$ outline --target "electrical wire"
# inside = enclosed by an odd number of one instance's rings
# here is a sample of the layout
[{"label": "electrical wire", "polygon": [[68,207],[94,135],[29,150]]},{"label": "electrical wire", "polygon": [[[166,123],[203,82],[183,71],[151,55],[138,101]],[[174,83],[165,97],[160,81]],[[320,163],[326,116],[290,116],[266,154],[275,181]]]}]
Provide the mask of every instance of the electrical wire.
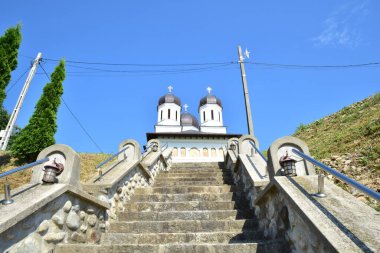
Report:
[{"label": "electrical wire", "polygon": [[21,79],[22,78],[24,77],[27,72],[32,68],[30,66],[25,72],[21,74],[13,84],[8,88],[7,87],[6,93],[10,92]]},{"label": "electrical wire", "polygon": [[[88,132],[80,121],[79,119],[70,108],[66,102],[63,98],[62,96],[61,98],[63,103],[68,110],[72,116],[73,117],[84,132],[92,142],[99,150],[102,153],[104,153],[102,149],[100,147]],[[51,81],[51,80],[49,76],[44,68],[40,62],[39,64],[49,81]]]},{"label": "electrical wire", "polygon": [[[170,64],[147,64],[127,63],[119,63],[99,62],[78,61],[68,60],[66,60],[67,63],[80,64],[91,65],[95,65],[116,66],[125,66],[146,67],[157,67],[178,66],[192,66],[213,65],[231,64],[238,63],[234,61],[226,62],[220,62],[200,63],[190,63]],[[42,58],[47,61],[52,61],[56,62],[61,61],[58,59]]]},{"label": "electrical wire", "polygon": [[363,67],[376,66],[380,66],[380,62],[361,63],[357,64],[336,65],[307,65],[287,64],[270,63],[260,62],[250,62],[248,61],[244,63],[254,65],[271,67],[290,68],[314,68],[318,69],[329,68],[352,68]]},{"label": "electrical wire", "polygon": [[[238,64],[238,61],[220,62],[198,63],[169,64],[147,64],[125,63],[120,63],[100,62],[78,61],[67,60],[66,62],[76,64],[93,65],[116,66],[123,66],[146,67],[154,67],[177,66],[201,66],[214,65],[218,66],[219,65]],[[353,64],[333,65],[316,65],[294,64],[283,64],[277,63],[259,62],[247,61],[243,63],[254,65],[271,67],[290,68],[354,68],[358,67],[379,66],[380,62],[374,62]],[[59,61],[58,59],[54,59],[44,58],[44,60],[49,61]]]}]

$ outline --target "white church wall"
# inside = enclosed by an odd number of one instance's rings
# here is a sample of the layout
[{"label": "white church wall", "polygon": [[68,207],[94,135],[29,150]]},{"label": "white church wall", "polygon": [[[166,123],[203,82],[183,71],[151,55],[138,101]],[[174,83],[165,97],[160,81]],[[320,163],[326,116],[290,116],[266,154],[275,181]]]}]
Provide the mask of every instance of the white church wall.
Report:
[{"label": "white church wall", "polygon": [[[174,103],[164,103],[158,107],[157,114],[158,112],[157,124],[160,125],[180,125],[180,117],[181,107]],[[169,109],[170,111],[170,116],[169,113]]]},{"label": "white church wall", "polygon": [[201,120],[201,125],[204,126],[223,126],[223,122],[222,109],[219,105],[215,104],[206,104],[199,108],[199,111],[200,115],[199,116]]},{"label": "white church wall", "polygon": [[181,132],[182,130],[182,126],[178,125],[179,126],[165,125],[155,125],[155,131],[156,133],[160,133],[177,132]]},{"label": "white church wall", "polygon": [[220,133],[225,134],[227,131],[226,127],[221,127],[205,126],[201,126],[200,129],[201,132],[208,133]]},{"label": "white church wall", "polygon": [[207,139],[189,139],[181,138],[175,139],[163,138],[159,138],[163,146],[166,142],[169,147],[173,148],[172,159],[173,163],[198,162],[224,162],[224,153],[226,149],[227,140]]}]

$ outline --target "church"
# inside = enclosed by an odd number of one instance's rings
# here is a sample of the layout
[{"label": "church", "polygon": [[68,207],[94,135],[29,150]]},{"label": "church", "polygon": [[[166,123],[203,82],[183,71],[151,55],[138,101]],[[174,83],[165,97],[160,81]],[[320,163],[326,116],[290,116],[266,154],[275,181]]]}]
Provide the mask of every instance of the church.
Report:
[{"label": "church", "polygon": [[226,149],[228,139],[235,137],[239,138],[242,134],[227,134],[227,128],[223,123],[223,109],[221,100],[211,93],[212,89],[209,87],[207,88],[208,94],[200,99],[198,109],[200,124],[197,118],[187,111],[188,106],[186,103],[182,106],[180,98],[174,95],[172,91],[173,87],[169,86],[167,94],[159,98],[157,108],[157,120],[154,133],[147,133],[147,140],[158,139],[164,145],[166,144],[173,149],[172,157],[174,162],[178,163],[185,162],[220,162],[224,161],[224,156]]}]

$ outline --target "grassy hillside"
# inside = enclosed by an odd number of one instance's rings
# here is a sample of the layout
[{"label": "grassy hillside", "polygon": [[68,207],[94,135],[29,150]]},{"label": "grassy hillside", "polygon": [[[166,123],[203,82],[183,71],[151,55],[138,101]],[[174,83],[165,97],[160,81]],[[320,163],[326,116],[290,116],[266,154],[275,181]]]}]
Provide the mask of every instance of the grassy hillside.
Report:
[{"label": "grassy hillside", "polygon": [[[372,96],[367,98],[362,101],[352,104],[333,114],[316,121],[308,125],[301,124],[296,131],[295,136],[305,141],[308,145],[312,155],[326,164],[340,171],[367,186],[379,192],[380,192],[380,92]],[[370,200],[349,187],[334,179],[336,183],[357,196],[363,200]],[[372,203],[372,205],[376,205],[376,209],[380,209],[379,203]]]},{"label": "grassy hillside", "polygon": [[[109,154],[98,154],[80,153],[81,161],[81,165],[80,178],[81,182],[85,182],[95,175],[97,175],[97,171],[95,170],[95,166],[97,165],[108,157],[109,157]],[[32,168],[19,172],[13,174],[8,177],[8,181],[10,182],[12,190],[20,186],[29,182],[30,181]],[[18,167],[14,165],[14,159],[6,152],[2,152],[0,155],[0,173],[5,172],[9,170]],[[0,193],[4,193],[4,187],[3,187],[5,179],[3,177],[0,181]],[[0,194],[0,199],[4,198]]]}]

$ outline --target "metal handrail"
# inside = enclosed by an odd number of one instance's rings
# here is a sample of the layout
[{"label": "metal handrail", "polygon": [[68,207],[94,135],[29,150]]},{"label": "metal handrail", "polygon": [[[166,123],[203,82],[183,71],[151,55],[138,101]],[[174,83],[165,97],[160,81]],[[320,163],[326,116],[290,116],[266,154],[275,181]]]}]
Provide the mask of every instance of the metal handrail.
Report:
[{"label": "metal handrail", "polygon": [[40,164],[49,161],[49,159],[47,156],[46,158],[39,160],[29,164],[25,165],[22,166],[8,171],[0,174],[0,178],[5,177],[12,174],[29,168]]},{"label": "metal handrail", "polygon": [[162,152],[167,149],[168,145],[168,143],[166,143],[162,146],[161,150]]},{"label": "metal handrail", "polygon": [[142,151],[143,157],[142,155],[143,158],[147,156],[152,150],[148,151],[150,152],[145,152],[150,148],[155,145],[159,145],[158,144],[157,142],[152,142],[149,146],[145,147],[143,153]]},{"label": "metal handrail", "polygon": [[129,146],[123,149],[117,153],[108,158],[104,161],[97,165],[95,168],[96,169],[100,168],[102,166],[107,163],[115,157],[119,155],[119,154],[123,152],[129,148]]},{"label": "metal handrail", "polygon": [[268,162],[267,159],[256,146],[254,142],[253,141],[249,141],[249,142],[260,156],[261,156],[266,163]]},{"label": "metal handrail", "polygon": [[380,201],[380,194],[377,192],[363,185],[341,173],[312,158],[303,153],[298,150],[292,148],[292,152],[298,155],[308,161],[319,167],[323,170],[331,174],[346,183],[352,186],[367,195],[377,200],[378,201]]},{"label": "metal handrail", "polygon": [[153,147],[153,144],[156,144],[154,142],[152,143],[148,146],[144,146],[146,147],[144,148],[142,154],[146,152],[152,145]]},{"label": "metal handrail", "polygon": [[15,173],[20,171],[25,170],[32,167],[49,161],[50,160],[49,157],[47,157],[45,158],[34,162],[11,170],[0,174],[0,178],[5,177],[4,192],[4,199],[2,202],[3,206],[4,205],[12,204],[14,201],[12,198],[11,191],[11,187],[7,179],[7,175],[8,176]]}]

